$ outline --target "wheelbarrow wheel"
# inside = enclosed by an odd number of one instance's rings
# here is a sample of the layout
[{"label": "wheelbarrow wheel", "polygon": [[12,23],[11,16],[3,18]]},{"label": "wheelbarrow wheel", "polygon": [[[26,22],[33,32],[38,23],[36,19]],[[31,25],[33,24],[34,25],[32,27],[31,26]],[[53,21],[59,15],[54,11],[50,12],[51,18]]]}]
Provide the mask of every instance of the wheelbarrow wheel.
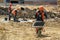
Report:
[{"label": "wheelbarrow wheel", "polygon": [[40,37],[42,32],[41,30],[38,30],[38,37]]}]

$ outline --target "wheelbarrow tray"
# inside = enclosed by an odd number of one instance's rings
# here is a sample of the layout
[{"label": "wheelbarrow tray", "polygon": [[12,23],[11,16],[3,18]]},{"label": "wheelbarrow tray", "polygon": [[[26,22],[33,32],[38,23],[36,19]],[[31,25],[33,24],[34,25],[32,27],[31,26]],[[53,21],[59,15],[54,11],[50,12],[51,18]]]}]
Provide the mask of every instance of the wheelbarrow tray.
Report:
[{"label": "wheelbarrow tray", "polygon": [[33,23],[33,27],[43,27],[45,23],[46,22],[41,21],[37,21]]}]

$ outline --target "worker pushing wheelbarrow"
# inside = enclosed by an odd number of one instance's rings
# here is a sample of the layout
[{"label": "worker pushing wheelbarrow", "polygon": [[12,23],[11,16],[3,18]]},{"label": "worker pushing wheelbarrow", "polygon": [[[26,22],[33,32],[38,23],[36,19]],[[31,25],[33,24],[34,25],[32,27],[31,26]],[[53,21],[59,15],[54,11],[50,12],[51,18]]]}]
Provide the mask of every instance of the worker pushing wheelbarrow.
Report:
[{"label": "worker pushing wheelbarrow", "polygon": [[37,21],[33,23],[35,24],[33,24],[36,29],[36,33],[38,36],[39,38],[41,36],[42,32],[43,30],[44,32],[44,26],[45,22],[44,21],[44,17],[48,18],[47,17],[47,15],[45,11],[44,12],[44,7],[42,6],[40,6],[38,11],[37,11],[35,16],[36,20]]}]

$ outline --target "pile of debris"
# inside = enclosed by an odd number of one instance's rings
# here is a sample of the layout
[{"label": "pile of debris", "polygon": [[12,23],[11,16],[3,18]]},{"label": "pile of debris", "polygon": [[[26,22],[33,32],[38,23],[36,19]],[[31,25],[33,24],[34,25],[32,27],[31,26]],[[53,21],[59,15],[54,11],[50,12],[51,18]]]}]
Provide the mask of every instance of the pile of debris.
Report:
[{"label": "pile of debris", "polygon": [[[36,8],[32,10],[27,7],[23,8],[22,6],[21,8],[25,9],[23,10],[19,10],[19,13],[17,14],[17,18],[24,18],[22,17],[31,18],[35,18],[35,16],[36,10],[39,8]],[[52,8],[54,7],[48,8],[50,7],[47,8],[46,6],[46,11],[47,9],[51,11],[47,11],[48,15],[49,18],[53,18],[58,17],[60,18],[59,14],[56,13],[58,12],[54,12],[57,11],[57,8]],[[0,7],[0,14],[8,14],[8,8],[6,8]],[[55,11],[53,11],[54,9]]]},{"label": "pile of debris", "polygon": [[8,8],[0,7],[0,15],[7,15],[8,13]]},{"label": "pile of debris", "polygon": [[[35,15],[38,8],[36,9],[30,10],[32,9],[27,8],[23,8],[26,10],[22,11],[20,9],[19,15],[20,13],[20,17],[22,17],[22,15],[24,15],[25,12],[25,16],[23,17],[30,18],[35,18]],[[57,12],[47,11],[48,16],[49,18],[53,18],[58,17],[58,13]]]}]

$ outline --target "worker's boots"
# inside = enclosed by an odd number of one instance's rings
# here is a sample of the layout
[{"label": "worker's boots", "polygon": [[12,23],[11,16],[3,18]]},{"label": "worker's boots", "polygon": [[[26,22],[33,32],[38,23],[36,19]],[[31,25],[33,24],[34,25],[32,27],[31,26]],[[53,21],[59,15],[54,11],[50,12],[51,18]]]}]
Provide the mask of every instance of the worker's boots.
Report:
[{"label": "worker's boots", "polygon": [[21,22],[18,20],[14,20],[14,22]]}]

